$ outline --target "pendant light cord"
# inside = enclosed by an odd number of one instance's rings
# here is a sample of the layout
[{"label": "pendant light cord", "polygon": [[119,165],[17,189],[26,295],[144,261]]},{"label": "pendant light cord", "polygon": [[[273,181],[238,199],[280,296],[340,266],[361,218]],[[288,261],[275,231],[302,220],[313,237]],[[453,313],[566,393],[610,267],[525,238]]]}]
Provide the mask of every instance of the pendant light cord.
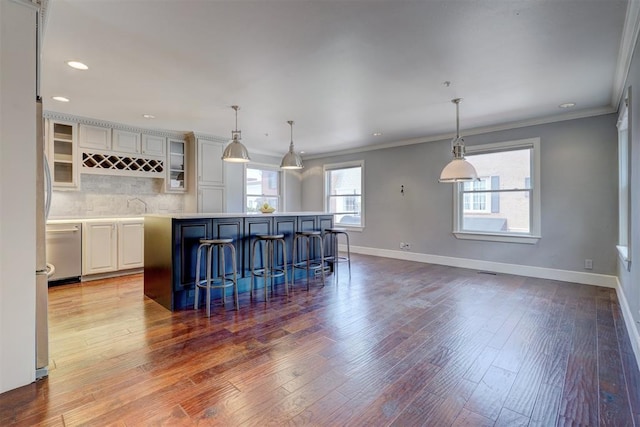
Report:
[{"label": "pendant light cord", "polygon": [[290,125],[291,143],[292,145],[293,143],[293,127],[294,121],[288,121],[287,123]]},{"label": "pendant light cord", "polygon": [[233,108],[235,111],[235,132],[237,133],[238,131],[237,126],[237,112],[240,106],[234,105],[230,108]]}]

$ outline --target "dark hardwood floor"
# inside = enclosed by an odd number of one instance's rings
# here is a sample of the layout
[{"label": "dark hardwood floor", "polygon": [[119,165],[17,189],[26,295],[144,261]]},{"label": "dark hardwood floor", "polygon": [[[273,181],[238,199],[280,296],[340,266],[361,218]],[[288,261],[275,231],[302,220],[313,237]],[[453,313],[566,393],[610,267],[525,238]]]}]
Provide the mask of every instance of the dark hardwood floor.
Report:
[{"label": "dark hardwood floor", "polygon": [[229,297],[226,308],[216,304],[208,320],[203,309],[172,313],[143,296],[141,275],[50,288],[51,373],[47,379],[0,395],[0,425],[101,426],[172,425],[266,426],[271,425],[358,426],[566,426],[640,426],[640,377],[615,293],[612,289],[515,276],[483,274],[470,270],[365,256],[353,256],[353,278],[349,281],[343,264],[338,285],[329,276],[324,287],[315,281],[308,293],[302,280],[287,300],[280,286],[269,303],[241,296],[241,309],[236,313]]}]

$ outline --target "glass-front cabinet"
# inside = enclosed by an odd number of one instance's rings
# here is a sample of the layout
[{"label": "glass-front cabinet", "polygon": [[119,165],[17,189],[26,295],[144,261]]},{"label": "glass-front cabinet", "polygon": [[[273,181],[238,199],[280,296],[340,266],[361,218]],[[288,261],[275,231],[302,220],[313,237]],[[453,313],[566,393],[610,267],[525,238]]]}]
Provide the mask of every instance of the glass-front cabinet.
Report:
[{"label": "glass-front cabinet", "polygon": [[168,161],[166,185],[166,191],[173,192],[186,192],[186,158],[186,143],[184,140],[174,139],[168,139]]},{"label": "glass-front cabinet", "polygon": [[78,189],[78,175],[76,153],[77,124],[73,123],[50,120],[48,127],[48,151],[52,182],[53,187],[64,189]]}]

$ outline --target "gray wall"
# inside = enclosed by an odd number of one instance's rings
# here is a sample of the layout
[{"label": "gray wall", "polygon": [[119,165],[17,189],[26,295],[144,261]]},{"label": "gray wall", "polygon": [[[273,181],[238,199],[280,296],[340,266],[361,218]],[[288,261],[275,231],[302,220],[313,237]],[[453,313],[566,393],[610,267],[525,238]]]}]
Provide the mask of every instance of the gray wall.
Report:
[{"label": "gray wall", "polygon": [[[584,271],[584,258],[593,259],[593,273],[616,274],[617,206],[617,145],[616,114],[602,116],[520,128],[465,137],[466,145],[471,145],[539,137],[541,141],[541,176],[542,238],[536,245],[459,240],[452,235],[453,193],[451,185],[438,183],[439,172],[450,159],[450,141],[446,140],[331,157],[306,161],[302,187],[302,210],[323,210],[323,164],[363,159],[365,163],[365,227],[363,231],[351,233],[351,245],[398,250],[400,241],[412,243],[412,252],[574,271]],[[402,184],[406,190],[404,196],[399,192]]]},{"label": "gray wall", "polygon": [[631,213],[630,217],[631,235],[631,271],[627,271],[620,262],[618,266],[618,273],[624,297],[627,301],[636,325],[635,335],[639,335],[638,324],[640,324],[640,280],[640,161],[640,39],[636,44],[626,87],[632,86],[631,104],[629,111],[629,121],[631,153],[631,178],[630,182],[631,194]]}]

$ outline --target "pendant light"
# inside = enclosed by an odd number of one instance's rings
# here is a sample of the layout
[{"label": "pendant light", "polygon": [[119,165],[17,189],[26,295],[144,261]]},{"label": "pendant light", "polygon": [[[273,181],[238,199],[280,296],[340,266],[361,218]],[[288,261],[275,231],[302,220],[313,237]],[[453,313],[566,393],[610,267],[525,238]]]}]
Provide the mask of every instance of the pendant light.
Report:
[{"label": "pendant light", "polygon": [[291,128],[291,140],[289,150],[282,159],[280,167],[283,169],[300,169],[304,168],[301,156],[294,151],[293,134],[293,127],[294,121],[287,121]]},{"label": "pendant light", "polygon": [[236,105],[230,107],[235,110],[235,129],[232,133],[232,139],[225,149],[223,153],[222,160],[229,162],[241,163],[245,163],[250,161],[249,155],[247,150],[245,146],[240,142],[241,136],[241,132],[237,128],[237,111],[240,108]]},{"label": "pendant light", "polygon": [[453,183],[478,180],[477,172],[471,163],[464,159],[465,150],[464,141],[460,136],[459,131],[459,104],[462,100],[458,98],[450,101],[456,105],[456,137],[451,141],[452,146],[453,160],[445,166],[441,173],[439,182],[446,183]]}]

